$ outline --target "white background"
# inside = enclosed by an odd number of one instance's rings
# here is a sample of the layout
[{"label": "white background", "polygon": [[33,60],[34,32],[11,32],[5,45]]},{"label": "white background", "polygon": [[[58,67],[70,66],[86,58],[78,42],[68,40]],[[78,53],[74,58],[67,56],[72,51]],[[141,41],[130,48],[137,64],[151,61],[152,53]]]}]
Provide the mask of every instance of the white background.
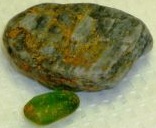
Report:
[{"label": "white background", "polygon": [[[70,116],[55,123],[45,126],[38,126],[30,122],[24,117],[22,109],[26,102],[36,95],[45,92],[50,91],[36,82],[22,75],[13,68],[10,64],[5,54],[3,45],[2,36],[5,26],[7,23],[13,16],[31,6],[36,4],[48,2],[67,3],[72,3],[76,0],[25,0],[0,0],[0,128],[103,128],[156,128],[156,52],[156,48],[154,43],[152,51],[148,54],[140,59],[134,66],[126,77],[114,88],[110,90],[106,90],[99,92],[92,93],[82,92],[76,93],[80,96],[81,104],[79,108],[75,113]],[[146,23],[153,36],[154,41],[155,44],[156,37],[156,0],[88,0],[79,0],[78,2],[88,2],[97,3],[102,5],[111,7],[119,9],[129,13],[139,18]]]}]

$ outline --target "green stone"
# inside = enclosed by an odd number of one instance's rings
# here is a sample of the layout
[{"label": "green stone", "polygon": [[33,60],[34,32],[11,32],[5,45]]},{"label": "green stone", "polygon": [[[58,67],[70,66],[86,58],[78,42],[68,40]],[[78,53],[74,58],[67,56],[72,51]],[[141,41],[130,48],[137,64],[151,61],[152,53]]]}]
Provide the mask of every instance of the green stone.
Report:
[{"label": "green stone", "polygon": [[99,5],[86,3],[72,4],[57,4],[47,3],[34,6],[22,12],[11,19],[6,28],[3,38],[5,47],[14,63],[23,73],[50,88],[59,88],[71,90],[76,90],[95,91],[110,88],[116,85],[127,73],[138,59],[141,56],[151,50],[153,43],[152,37],[146,25],[139,19],[120,10]]},{"label": "green stone", "polygon": [[72,92],[68,91],[54,91],[56,92],[51,92],[43,94],[36,96],[29,101],[25,106],[24,109],[24,113],[27,118],[36,123],[42,125],[48,124],[56,121],[69,115],[75,111],[78,108],[79,104],[79,99],[77,95]]}]

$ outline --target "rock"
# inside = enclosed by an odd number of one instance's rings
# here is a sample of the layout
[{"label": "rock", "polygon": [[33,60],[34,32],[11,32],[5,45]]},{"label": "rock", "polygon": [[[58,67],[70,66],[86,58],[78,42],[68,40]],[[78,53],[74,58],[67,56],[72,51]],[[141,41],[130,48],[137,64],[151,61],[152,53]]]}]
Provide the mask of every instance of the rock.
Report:
[{"label": "rock", "polygon": [[78,107],[80,102],[78,96],[72,92],[70,91],[54,91],[56,92],[51,92],[43,94],[36,96],[29,101],[25,106],[24,109],[24,113],[26,117],[37,124],[44,125],[57,121],[69,115],[75,111]]},{"label": "rock", "polygon": [[105,89],[115,86],[126,74],[139,57],[152,49],[152,43],[153,43],[151,35],[145,24],[140,20],[131,15],[119,10],[94,4],[55,4],[47,3],[34,6],[22,12],[10,20],[3,35],[4,44],[12,60],[23,73],[50,88],[60,88],[64,89],[94,91]]}]

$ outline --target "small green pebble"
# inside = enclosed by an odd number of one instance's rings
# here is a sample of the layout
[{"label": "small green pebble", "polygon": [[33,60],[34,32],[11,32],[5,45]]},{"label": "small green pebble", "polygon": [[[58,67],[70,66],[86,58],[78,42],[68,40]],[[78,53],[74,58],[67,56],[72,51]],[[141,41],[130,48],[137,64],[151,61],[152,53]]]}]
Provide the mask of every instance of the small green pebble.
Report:
[{"label": "small green pebble", "polygon": [[36,96],[29,101],[24,107],[24,113],[27,118],[36,123],[39,124],[43,125],[51,123],[56,121],[62,118],[67,116],[73,112],[78,108],[80,102],[79,99],[77,95],[70,91],[66,91],[62,90],[64,91],[58,91],[47,93],[40,95]]}]

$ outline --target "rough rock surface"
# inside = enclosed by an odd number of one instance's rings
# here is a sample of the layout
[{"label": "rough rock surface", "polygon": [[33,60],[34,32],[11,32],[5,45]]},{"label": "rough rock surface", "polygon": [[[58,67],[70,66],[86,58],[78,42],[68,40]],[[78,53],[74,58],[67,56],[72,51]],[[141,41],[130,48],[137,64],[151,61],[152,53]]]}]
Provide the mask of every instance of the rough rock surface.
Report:
[{"label": "rough rock surface", "polygon": [[28,76],[40,82],[46,86],[52,88],[63,88],[77,90],[95,91],[113,87],[118,81],[122,79],[132,66],[137,59],[143,54],[148,52],[152,47],[152,37],[144,23],[138,19],[126,13],[116,9],[93,4],[54,4],[46,3],[44,4],[36,5],[22,12],[10,20],[7,26],[3,37],[5,46],[13,61],[21,71],[22,71]]}]

